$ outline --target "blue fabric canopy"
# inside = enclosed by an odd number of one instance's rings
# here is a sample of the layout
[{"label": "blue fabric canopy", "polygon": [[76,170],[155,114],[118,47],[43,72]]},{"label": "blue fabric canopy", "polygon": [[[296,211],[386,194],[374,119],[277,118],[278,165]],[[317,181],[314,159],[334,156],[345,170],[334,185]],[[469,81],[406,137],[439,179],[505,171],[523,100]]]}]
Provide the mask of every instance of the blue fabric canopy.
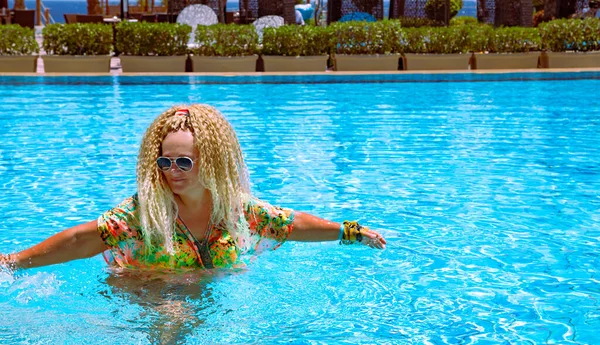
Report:
[{"label": "blue fabric canopy", "polygon": [[364,12],[352,12],[354,13],[347,14],[340,18],[339,22],[358,21],[375,22],[377,21],[375,17],[368,13]]},{"label": "blue fabric canopy", "polygon": [[312,18],[314,11],[314,7],[313,9],[312,4],[297,4],[299,5],[295,5],[295,9],[301,13],[304,21],[306,21]]}]

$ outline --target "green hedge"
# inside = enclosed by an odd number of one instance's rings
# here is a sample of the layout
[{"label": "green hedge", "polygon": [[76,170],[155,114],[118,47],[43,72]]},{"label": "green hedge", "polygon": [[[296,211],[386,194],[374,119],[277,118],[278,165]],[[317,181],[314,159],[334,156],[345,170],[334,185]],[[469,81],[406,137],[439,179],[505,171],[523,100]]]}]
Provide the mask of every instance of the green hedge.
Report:
[{"label": "green hedge", "polygon": [[442,54],[465,53],[471,51],[471,42],[470,27],[466,26],[450,26],[448,27],[439,27],[435,28],[431,27],[415,28],[405,29],[407,33],[407,40],[404,52],[409,53],[435,53]]},{"label": "green hedge", "polygon": [[400,53],[404,50],[405,32],[401,29],[401,25],[399,21],[392,20],[388,21],[369,22],[355,21],[339,23],[339,21],[329,26],[329,30],[332,30],[332,36],[334,47],[334,51],[338,54],[375,54]]},{"label": "green hedge", "polygon": [[[325,55],[329,52],[340,54],[430,53],[505,52],[524,52],[545,49],[553,51],[591,51],[600,50],[600,18],[581,19],[560,19],[541,24],[539,28],[496,28],[467,21],[454,21],[450,27],[417,26],[427,22],[407,19],[372,22],[357,22],[335,23],[327,27],[287,25],[277,28],[264,29],[262,53],[266,55],[297,56]],[[116,46],[123,55],[150,55],[161,56],[184,55],[190,52],[188,43],[192,28],[186,25],[164,23],[124,22],[117,25]],[[43,30],[43,49],[50,55],[109,55],[113,49],[113,30],[109,24],[49,24]],[[202,25],[197,28],[195,41],[198,47],[191,51],[196,54],[210,56],[235,56],[252,55],[258,52],[258,36],[253,25],[228,25],[219,24],[208,27]],[[33,30],[16,25],[0,25],[0,55],[30,55],[40,52]]]},{"label": "green hedge", "polygon": [[471,45],[469,50],[477,52],[481,52],[485,51],[493,53],[507,53],[512,52],[517,53],[541,50],[541,37],[539,31],[535,28],[513,27],[493,28],[487,25],[482,26],[472,27],[470,34],[470,43]]},{"label": "green hedge", "polygon": [[331,35],[331,31],[324,27],[307,25],[306,26],[292,25],[286,25],[276,28],[266,28],[263,32],[263,45],[262,54],[267,55],[294,56],[308,56],[327,55],[332,45]]},{"label": "green hedge", "polygon": [[0,25],[0,55],[30,55],[39,53],[39,47],[35,38],[35,34],[33,29],[23,27],[14,23],[13,25]]},{"label": "green hedge", "polygon": [[539,28],[509,27],[494,28],[489,25],[475,23],[468,21],[446,27],[402,27],[402,21],[391,20],[373,23],[359,22],[335,23],[329,27],[333,36],[333,46],[337,54],[370,54],[395,53],[432,53],[443,54],[477,52],[507,53],[512,52],[516,53],[548,49],[554,51],[563,51],[567,50],[582,51],[600,50],[600,19],[594,18],[585,19],[561,19],[542,24]]},{"label": "green hedge", "polygon": [[587,18],[585,19],[560,19],[540,24],[539,29],[541,37],[541,43],[543,48],[556,52],[560,52],[568,50],[581,51],[587,51],[600,50],[600,19],[596,18]]},{"label": "green hedge", "polygon": [[[399,19],[389,20],[399,23],[400,26],[404,28],[417,27],[435,27],[444,26],[441,22],[429,19],[429,18],[404,17]],[[461,18],[467,18],[465,17],[458,17]]]},{"label": "green hedge", "polygon": [[113,46],[113,31],[111,25],[99,24],[77,23],[75,24],[50,24],[43,28],[42,32],[43,38],[43,47],[48,55],[107,55],[111,53]]},{"label": "green hedge", "polygon": [[[263,33],[262,55],[299,56],[324,55],[330,52],[341,54],[433,53],[504,52],[524,52],[545,49],[556,51],[574,50],[579,51],[600,50],[600,18],[562,19],[544,23],[538,28],[524,28],[520,27],[498,28],[469,21],[455,20],[450,27],[418,26],[428,21],[403,19],[372,22],[356,22],[334,23],[328,27],[288,25],[277,28],[266,28]],[[192,28],[186,25],[162,23],[136,23],[124,22],[117,25],[116,47],[124,55],[149,55],[160,56],[183,55],[190,53],[208,56],[239,56],[256,54],[259,50],[258,38],[253,25],[228,25],[198,26],[196,33],[196,48],[188,49],[188,43]],[[49,54],[74,55],[108,55],[112,49],[112,29],[110,25],[94,24],[52,24],[43,29],[44,47]],[[0,54],[29,54],[37,52],[33,31],[13,25],[0,27],[3,39],[0,43]]]},{"label": "green hedge", "polygon": [[471,26],[476,25],[480,25],[476,17],[462,16],[460,17],[455,17],[451,19],[449,25],[456,26],[466,25]]},{"label": "green hedge", "polygon": [[168,56],[185,55],[189,52],[187,46],[192,29],[189,25],[165,23],[133,22],[122,22],[116,25],[117,37],[117,48],[123,55],[148,56]]},{"label": "green hedge", "polygon": [[203,56],[245,56],[257,54],[258,44],[258,35],[253,25],[219,24],[215,25],[207,26],[199,25],[196,30],[195,35],[195,42],[198,47],[193,50],[194,53]]}]

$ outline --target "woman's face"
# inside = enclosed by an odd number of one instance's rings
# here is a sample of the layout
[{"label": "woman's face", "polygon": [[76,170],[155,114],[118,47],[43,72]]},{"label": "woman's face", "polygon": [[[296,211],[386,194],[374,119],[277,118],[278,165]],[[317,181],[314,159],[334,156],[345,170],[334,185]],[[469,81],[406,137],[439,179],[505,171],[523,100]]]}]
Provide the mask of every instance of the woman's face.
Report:
[{"label": "woman's face", "polygon": [[[187,131],[176,131],[178,132],[169,133],[162,142],[162,156],[173,160],[171,168],[163,172],[168,185],[174,194],[186,194],[190,195],[200,193],[204,193],[205,188],[200,182],[198,178],[198,168],[197,161],[199,157],[199,153],[194,146],[194,141],[192,133]],[[187,172],[181,170],[174,162],[177,157],[188,157],[192,159],[194,163],[192,169]]]}]

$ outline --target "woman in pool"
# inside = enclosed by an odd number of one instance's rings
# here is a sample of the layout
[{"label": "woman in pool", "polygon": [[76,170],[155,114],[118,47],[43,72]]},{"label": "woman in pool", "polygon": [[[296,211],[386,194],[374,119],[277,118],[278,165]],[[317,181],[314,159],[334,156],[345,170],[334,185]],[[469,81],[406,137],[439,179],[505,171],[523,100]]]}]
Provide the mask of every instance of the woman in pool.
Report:
[{"label": "woman in pool", "polygon": [[237,137],[232,127],[219,111],[207,105],[194,105],[187,107],[175,106],[158,116],[146,131],[141,144],[137,165],[137,181],[138,193],[101,215],[98,219],[63,231],[30,248],[15,254],[0,256],[0,263],[16,268],[29,268],[59,263],[93,256],[103,252],[106,260],[111,266],[131,269],[174,270],[204,268],[241,267],[245,255],[279,247],[285,241],[340,241],[346,244],[359,243],[380,249],[385,248],[386,241],[379,233],[353,222],[335,223],[301,212],[272,206],[251,196],[248,174]]}]

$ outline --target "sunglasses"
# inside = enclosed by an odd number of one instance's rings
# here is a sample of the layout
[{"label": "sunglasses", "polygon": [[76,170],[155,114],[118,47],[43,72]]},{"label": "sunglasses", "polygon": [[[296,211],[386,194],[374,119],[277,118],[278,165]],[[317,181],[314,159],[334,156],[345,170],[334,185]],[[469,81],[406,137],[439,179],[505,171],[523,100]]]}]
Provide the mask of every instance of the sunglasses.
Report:
[{"label": "sunglasses", "polygon": [[173,162],[182,172],[188,172],[192,170],[194,162],[195,161],[188,157],[182,157],[170,158],[160,156],[156,161],[159,168],[163,171],[167,171],[171,169]]}]

